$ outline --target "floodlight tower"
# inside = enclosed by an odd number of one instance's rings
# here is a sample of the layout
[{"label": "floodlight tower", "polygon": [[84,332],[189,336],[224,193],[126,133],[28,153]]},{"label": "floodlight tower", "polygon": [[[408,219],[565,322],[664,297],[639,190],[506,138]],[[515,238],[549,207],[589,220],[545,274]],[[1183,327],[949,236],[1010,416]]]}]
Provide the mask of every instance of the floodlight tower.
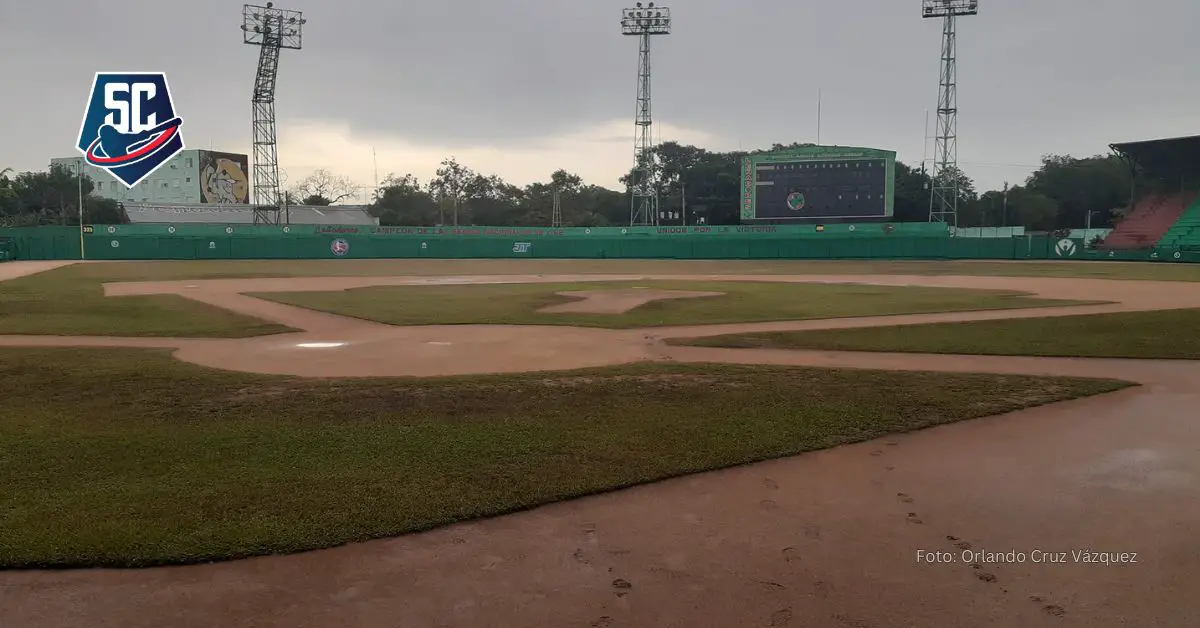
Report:
[{"label": "floodlight tower", "polygon": [[957,84],[956,17],[976,15],[978,11],[978,0],[922,0],[922,18],[943,18],[942,53],[940,63],[940,72],[934,164],[930,203],[930,222],[941,222],[957,228],[957,210],[960,190],[957,176],[948,176],[957,173]]},{"label": "floodlight tower", "polygon": [[284,196],[280,193],[279,174],[276,141],[275,92],[280,52],[283,48],[299,50],[302,46],[302,27],[305,22],[301,12],[275,8],[270,1],[264,6],[244,5],[243,18],[244,43],[261,47],[252,99],[253,119],[254,224],[280,224],[284,206]]},{"label": "floodlight tower", "polygon": [[657,175],[652,149],[650,36],[670,34],[671,20],[669,7],[656,6],[653,1],[643,7],[643,2],[637,2],[634,8],[622,9],[622,35],[639,37],[639,60],[637,100],[635,118],[635,163],[631,188],[631,225],[652,225],[657,223],[658,205]]}]

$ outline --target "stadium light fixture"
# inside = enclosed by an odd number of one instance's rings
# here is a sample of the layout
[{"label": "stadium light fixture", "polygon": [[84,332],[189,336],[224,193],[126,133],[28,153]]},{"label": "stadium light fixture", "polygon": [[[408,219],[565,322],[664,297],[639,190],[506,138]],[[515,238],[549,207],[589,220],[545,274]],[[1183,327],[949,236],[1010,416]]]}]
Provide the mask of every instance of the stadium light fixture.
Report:
[{"label": "stadium light fixture", "polygon": [[265,45],[298,50],[302,48],[302,28],[306,21],[300,11],[275,8],[271,1],[264,6],[252,5],[244,5],[243,18],[244,44]]},{"label": "stadium light fixture", "polygon": [[950,16],[959,16],[974,15],[978,14],[978,0],[922,0],[922,14],[923,18],[942,18]]},{"label": "stadium light fixture", "polygon": [[621,24],[623,35],[637,36],[644,35],[663,35],[670,34],[671,24],[670,8],[657,6],[654,2],[650,2],[645,6],[639,1],[634,7],[623,9]]}]

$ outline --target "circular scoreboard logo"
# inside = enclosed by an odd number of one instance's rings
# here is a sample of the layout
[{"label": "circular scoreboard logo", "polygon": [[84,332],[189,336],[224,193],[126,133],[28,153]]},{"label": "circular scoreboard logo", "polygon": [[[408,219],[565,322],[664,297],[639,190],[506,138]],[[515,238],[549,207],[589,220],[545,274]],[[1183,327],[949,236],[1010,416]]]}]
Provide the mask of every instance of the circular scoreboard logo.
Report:
[{"label": "circular scoreboard logo", "polygon": [[801,211],[804,209],[806,202],[805,195],[801,192],[792,192],[787,196],[786,201],[788,208],[792,211],[796,212]]},{"label": "circular scoreboard logo", "polygon": [[346,255],[351,247],[345,239],[336,239],[331,242],[330,249],[333,255],[340,257]]}]

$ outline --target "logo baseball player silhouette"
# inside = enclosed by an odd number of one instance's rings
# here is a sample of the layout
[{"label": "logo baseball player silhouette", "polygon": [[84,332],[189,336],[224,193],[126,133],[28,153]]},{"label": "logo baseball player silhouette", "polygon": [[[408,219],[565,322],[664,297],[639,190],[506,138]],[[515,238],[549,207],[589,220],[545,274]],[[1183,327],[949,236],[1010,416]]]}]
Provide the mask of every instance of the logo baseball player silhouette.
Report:
[{"label": "logo baseball player silhouette", "polygon": [[99,166],[118,165],[133,161],[152,153],[159,146],[165,143],[175,133],[182,122],[182,118],[177,117],[145,131],[124,133],[111,124],[102,125],[98,132],[99,137],[89,146],[86,155],[88,162]]},{"label": "logo baseball player silhouette", "polygon": [[105,170],[131,188],[144,179],[184,149],[180,128],[184,122],[175,112],[165,75],[161,73],[97,73],[81,126],[77,147],[82,152],[87,163]]}]

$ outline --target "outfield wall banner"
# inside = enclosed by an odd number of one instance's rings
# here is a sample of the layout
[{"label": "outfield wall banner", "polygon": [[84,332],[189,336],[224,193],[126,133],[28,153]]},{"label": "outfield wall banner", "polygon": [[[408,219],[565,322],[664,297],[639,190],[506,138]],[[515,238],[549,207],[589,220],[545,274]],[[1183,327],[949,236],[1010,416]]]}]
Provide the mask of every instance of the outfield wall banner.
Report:
[{"label": "outfield wall banner", "polygon": [[[457,236],[435,233],[393,234],[381,236],[364,227],[362,233],[314,233],[311,229],[298,232],[295,227],[217,227],[205,231],[177,229],[175,233],[148,234],[130,225],[95,225],[83,237],[88,260],[334,259],[394,259],[417,258],[440,259],[690,259],[823,260],[846,259],[875,260],[1068,260],[1200,263],[1200,252],[1162,247],[1141,251],[1102,251],[1088,248],[1085,240],[1038,235],[1010,238],[956,238],[945,235],[894,235],[887,237],[862,237],[850,232],[817,237],[739,232],[716,238],[702,234],[652,237],[596,235],[554,235],[555,230],[543,229],[543,235],[516,233],[486,236]],[[0,229],[0,238],[7,238],[9,258],[21,260],[80,260],[80,229],[72,227]]]}]

